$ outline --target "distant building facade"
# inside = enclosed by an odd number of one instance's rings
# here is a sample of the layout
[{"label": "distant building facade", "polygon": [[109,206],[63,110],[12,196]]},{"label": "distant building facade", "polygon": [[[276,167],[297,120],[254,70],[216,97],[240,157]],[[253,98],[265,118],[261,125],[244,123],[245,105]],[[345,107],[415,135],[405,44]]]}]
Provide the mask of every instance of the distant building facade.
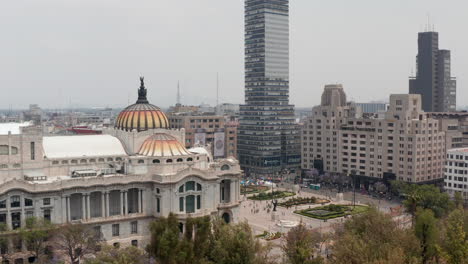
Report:
[{"label": "distant building facade", "polygon": [[468,112],[433,112],[428,114],[429,116],[438,120],[446,127],[448,132],[453,135],[453,137],[447,145],[447,149],[456,148],[462,148],[468,147]]},{"label": "distant building facade", "polygon": [[447,151],[447,158],[445,171],[444,184],[444,188],[451,197],[454,197],[455,193],[459,192],[462,196],[467,204],[468,200],[468,148],[459,148],[457,149],[452,149]]},{"label": "distant building facade", "polygon": [[236,146],[238,122],[231,122],[227,116],[219,116],[215,115],[191,113],[177,114],[168,114],[171,129],[185,129],[185,147],[189,148],[201,145],[209,144],[214,152],[217,147],[218,149],[215,156],[220,158],[225,157],[237,157],[237,144]]},{"label": "distant building facade", "polygon": [[[439,181],[443,178],[443,170],[445,158],[445,133],[439,126],[438,120],[428,117],[426,113],[421,110],[421,95],[391,95],[389,108],[381,118],[364,118],[360,117],[342,101],[341,89],[334,88],[336,92],[332,93],[331,99],[323,100],[321,105],[313,108],[313,114],[304,124],[302,132],[302,141],[303,169],[317,168],[318,164],[322,163],[324,171],[347,174],[352,172],[357,175],[375,179],[398,180],[421,183]],[[326,87],[323,95],[329,98],[330,88]],[[329,106],[328,101],[335,102]]]},{"label": "distant building facade", "polygon": [[247,175],[268,176],[277,175],[281,172],[287,170],[291,171],[296,170],[300,167],[300,147],[299,130],[295,121],[294,106],[289,104],[289,0],[245,0],[245,104],[240,106],[240,124],[238,138],[238,155],[241,166]]},{"label": "distant building facade", "polygon": [[418,34],[418,53],[416,62],[417,66],[416,77],[410,77],[409,84],[409,94],[420,94],[422,98],[422,109],[426,112],[449,112],[456,111],[456,82],[455,78],[451,76],[451,55],[449,50],[439,50],[439,37],[438,32],[422,32]]},{"label": "distant building facade", "polygon": [[377,113],[382,112],[387,110],[388,104],[384,103],[355,103],[356,105],[357,106],[361,108],[363,113]]}]

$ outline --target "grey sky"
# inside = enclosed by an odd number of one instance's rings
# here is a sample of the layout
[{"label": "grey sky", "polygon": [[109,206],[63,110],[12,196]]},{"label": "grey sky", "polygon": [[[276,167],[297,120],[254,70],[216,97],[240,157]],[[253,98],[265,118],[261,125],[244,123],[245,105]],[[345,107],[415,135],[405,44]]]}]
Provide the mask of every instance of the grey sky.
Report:
[{"label": "grey sky", "polygon": [[[136,99],[136,90],[139,84],[138,75],[144,75],[149,89],[149,98],[152,103],[164,107],[175,104],[177,80],[181,82],[182,100],[183,104],[215,103],[216,71],[220,77],[221,102],[243,103],[243,0],[124,0],[29,0],[2,1],[0,9],[0,91],[0,109],[25,107],[30,103],[38,103],[44,107],[65,107],[69,104],[87,106],[126,106],[128,99],[132,104]],[[424,29],[428,13],[440,34],[440,48],[452,50],[452,73],[458,80],[458,104],[468,105],[468,92],[464,87],[468,74],[468,39],[465,28],[468,24],[468,0],[291,0],[290,22],[291,36],[291,73],[290,102],[298,106],[311,106],[318,103],[324,83],[343,83],[349,98],[362,101],[387,99],[390,93],[405,93],[408,89],[408,77],[414,68],[417,49],[417,32]]]}]

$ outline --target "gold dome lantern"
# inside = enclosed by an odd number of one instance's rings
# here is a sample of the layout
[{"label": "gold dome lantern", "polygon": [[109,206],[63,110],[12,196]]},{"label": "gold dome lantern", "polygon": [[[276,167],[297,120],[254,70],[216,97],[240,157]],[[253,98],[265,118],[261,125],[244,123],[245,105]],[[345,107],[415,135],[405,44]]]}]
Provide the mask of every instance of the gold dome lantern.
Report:
[{"label": "gold dome lantern", "polygon": [[160,108],[156,106],[149,103],[146,96],[146,89],[144,85],[144,78],[140,77],[141,84],[138,93],[138,99],[136,103],[129,106],[120,112],[116,120],[115,124],[115,128],[127,131],[131,131],[135,129],[138,131],[143,131],[151,129],[159,129],[157,128],[165,129],[169,129],[169,122],[167,116],[162,112]]},{"label": "gold dome lantern", "polygon": [[145,140],[138,151],[138,155],[149,156],[162,157],[179,156],[190,155],[191,153],[174,137],[170,135],[162,133],[157,133]]}]

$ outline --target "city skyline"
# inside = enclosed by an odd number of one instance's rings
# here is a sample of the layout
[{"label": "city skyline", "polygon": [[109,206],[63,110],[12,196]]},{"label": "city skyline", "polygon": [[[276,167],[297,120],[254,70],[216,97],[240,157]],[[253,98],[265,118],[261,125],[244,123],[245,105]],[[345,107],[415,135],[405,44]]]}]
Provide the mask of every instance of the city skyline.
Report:
[{"label": "city skyline", "polygon": [[[71,105],[90,106],[123,106],[134,100],[135,80],[140,75],[146,76],[148,89],[157,91],[158,96],[149,99],[158,106],[165,107],[176,103],[176,86],[180,80],[183,104],[215,103],[216,99],[216,71],[220,77],[220,103],[242,103],[244,95],[243,82],[243,3],[207,1],[197,4],[184,1],[162,2],[157,5],[145,2],[139,4],[98,2],[62,3],[55,1],[45,1],[40,3],[8,3],[0,12],[0,22],[8,27],[0,38],[5,48],[0,52],[1,88],[9,91],[9,97],[0,99],[0,108],[26,108],[31,103],[37,103],[44,108],[62,108]],[[371,13],[360,14],[363,3],[355,6],[342,0],[317,4],[301,1],[291,3],[291,53],[290,102],[298,107],[311,107],[318,104],[318,95],[325,83],[343,83],[350,98],[357,101],[385,100],[390,93],[405,93],[408,89],[407,76],[415,71],[414,56],[417,52],[417,33],[424,30],[428,12],[441,38],[440,46],[451,49],[453,76],[457,76],[458,90],[457,106],[465,106],[464,78],[468,73],[468,40],[456,33],[456,25],[464,22],[463,11],[466,4],[458,0],[451,13],[443,12],[444,5],[435,1],[425,1],[423,11],[418,4],[424,1],[381,3],[366,2]],[[183,2],[186,9],[176,9]],[[397,20],[394,16],[394,11],[400,13]],[[367,19],[352,19],[359,15]]]}]

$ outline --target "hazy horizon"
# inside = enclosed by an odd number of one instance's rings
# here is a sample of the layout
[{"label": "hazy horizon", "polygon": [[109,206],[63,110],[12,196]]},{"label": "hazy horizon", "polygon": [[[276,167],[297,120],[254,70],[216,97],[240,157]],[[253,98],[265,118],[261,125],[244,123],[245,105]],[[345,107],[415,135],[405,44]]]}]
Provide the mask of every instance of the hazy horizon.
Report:
[{"label": "hazy horizon", "polygon": [[[0,12],[0,22],[3,28],[0,38],[3,47],[0,51],[0,86],[4,95],[0,98],[0,109],[25,108],[34,103],[44,108],[63,108],[72,105],[86,107],[123,107],[136,101],[140,75],[144,75],[150,102],[164,108],[175,103],[177,82],[180,81],[183,104],[216,103],[216,72],[220,73],[220,103],[243,103],[244,99],[244,12],[244,1],[191,0],[131,1],[92,0],[70,1],[50,0],[34,1],[5,1]],[[354,1],[341,0],[319,1],[294,0],[290,4],[290,102],[299,107],[310,107],[318,103],[324,85],[328,83],[342,83],[350,100],[359,102],[387,100],[390,93],[408,93],[408,78],[415,67],[415,57],[417,53],[417,33],[424,30],[428,17],[439,33],[440,48],[452,50],[452,75],[457,77],[457,106],[468,106],[465,78],[468,74],[468,37],[457,28],[468,22],[464,11],[468,9],[468,3],[460,0],[447,2],[434,0]]]}]

